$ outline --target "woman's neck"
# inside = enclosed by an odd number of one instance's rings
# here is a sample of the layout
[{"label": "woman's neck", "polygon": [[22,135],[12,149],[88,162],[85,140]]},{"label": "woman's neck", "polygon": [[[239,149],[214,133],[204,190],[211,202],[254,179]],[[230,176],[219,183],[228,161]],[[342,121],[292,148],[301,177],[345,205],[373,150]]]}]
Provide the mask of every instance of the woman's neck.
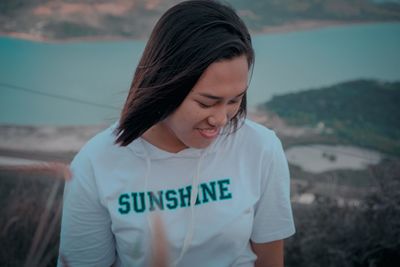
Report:
[{"label": "woman's neck", "polygon": [[171,153],[177,153],[184,149],[189,148],[180,141],[172,131],[161,122],[160,122],[148,129],[141,137],[148,142],[153,145],[160,149],[164,150]]}]

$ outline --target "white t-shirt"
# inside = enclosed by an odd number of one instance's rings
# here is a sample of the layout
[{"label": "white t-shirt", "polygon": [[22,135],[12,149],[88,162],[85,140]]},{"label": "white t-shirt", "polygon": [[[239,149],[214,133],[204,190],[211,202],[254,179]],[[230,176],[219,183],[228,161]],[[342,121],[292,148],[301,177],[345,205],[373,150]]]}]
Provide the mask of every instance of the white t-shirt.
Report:
[{"label": "white t-shirt", "polygon": [[[280,142],[273,131],[246,119],[243,125],[234,134],[220,136],[206,149],[185,149],[177,153],[170,153],[162,150],[139,138],[126,147],[115,145],[114,126],[98,134],[87,143],[76,156],[71,164],[73,179],[65,185],[60,248],[60,252],[71,267],[80,266],[109,266],[113,263],[117,266],[149,266],[151,258],[150,243],[151,229],[148,218],[157,212],[161,218],[165,229],[169,247],[169,257],[172,262],[178,258],[189,231],[192,237],[182,257],[177,266],[197,266],[220,267],[236,266],[247,267],[254,266],[255,256],[250,247],[250,240],[256,243],[263,243],[286,238],[295,233],[290,201],[289,173],[286,159]],[[197,198],[191,201],[196,205],[190,205],[190,196],[193,188],[197,188]],[[59,260],[58,265],[63,266]]]}]

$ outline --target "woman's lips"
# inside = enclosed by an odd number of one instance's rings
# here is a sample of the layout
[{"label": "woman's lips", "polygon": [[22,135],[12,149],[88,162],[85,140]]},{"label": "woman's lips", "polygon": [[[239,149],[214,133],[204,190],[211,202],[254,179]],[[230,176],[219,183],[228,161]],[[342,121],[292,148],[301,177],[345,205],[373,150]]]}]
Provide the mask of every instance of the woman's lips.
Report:
[{"label": "woman's lips", "polygon": [[204,138],[211,139],[216,137],[219,133],[219,128],[210,128],[202,129],[198,128],[197,130],[199,131],[200,135],[204,137]]}]

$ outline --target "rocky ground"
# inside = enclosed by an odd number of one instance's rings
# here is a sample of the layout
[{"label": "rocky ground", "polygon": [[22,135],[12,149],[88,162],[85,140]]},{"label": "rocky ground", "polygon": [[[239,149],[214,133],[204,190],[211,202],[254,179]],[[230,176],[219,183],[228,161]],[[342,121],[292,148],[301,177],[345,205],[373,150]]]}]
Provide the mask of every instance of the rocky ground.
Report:
[{"label": "rocky ground", "polygon": [[[78,126],[26,126],[0,125],[0,162],[6,162],[5,158],[18,158],[34,160],[54,161],[61,161],[68,162],[73,156],[90,138],[103,129],[108,125]],[[276,131],[281,138],[299,138],[318,134],[321,130],[317,128],[295,127],[289,126],[277,116],[260,111],[249,114],[249,118],[266,126]]]},{"label": "rocky ground", "polygon": [[[26,126],[0,125],[0,173],[9,170],[26,170],[35,172],[36,168],[48,170],[48,163],[59,162],[68,164],[79,150],[90,138],[103,129],[108,125],[76,126]],[[357,200],[369,191],[370,182],[374,179],[368,170],[355,171],[347,170],[329,171],[315,174],[303,170],[299,167],[289,164],[292,178],[292,199],[294,203],[311,204],[320,196],[337,198],[338,203],[346,198],[346,203],[358,204]],[[295,127],[288,125],[281,119],[275,115],[261,111],[249,113],[249,118],[275,131],[282,141],[285,149],[296,145],[322,142],[335,144],[333,139],[320,134],[327,131],[321,126],[315,128],[303,127]]]}]

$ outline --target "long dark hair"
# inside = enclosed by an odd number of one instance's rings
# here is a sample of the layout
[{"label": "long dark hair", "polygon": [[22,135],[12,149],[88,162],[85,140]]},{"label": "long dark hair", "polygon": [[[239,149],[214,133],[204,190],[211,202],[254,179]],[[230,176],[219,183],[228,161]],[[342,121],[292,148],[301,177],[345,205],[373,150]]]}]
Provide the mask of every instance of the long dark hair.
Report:
[{"label": "long dark hair", "polygon": [[[246,55],[250,69],[253,65],[254,59],[254,53],[249,32],[245,25],[232,8],[224,4],[208,0],[193,0],[179,3],[171,8],[159,19],[152,32],[135,73],[128,96],[122,111],[119,125],[114,132],[117,136],[115,143],[124,146],[128,145],[152,126],[166,118],[177,109],[194,86],[207,67],[214,62],[239,56]],[[236,129],[240,119],[246,116],[246,97],[244,95],[239,111],[229,123]]]}]

